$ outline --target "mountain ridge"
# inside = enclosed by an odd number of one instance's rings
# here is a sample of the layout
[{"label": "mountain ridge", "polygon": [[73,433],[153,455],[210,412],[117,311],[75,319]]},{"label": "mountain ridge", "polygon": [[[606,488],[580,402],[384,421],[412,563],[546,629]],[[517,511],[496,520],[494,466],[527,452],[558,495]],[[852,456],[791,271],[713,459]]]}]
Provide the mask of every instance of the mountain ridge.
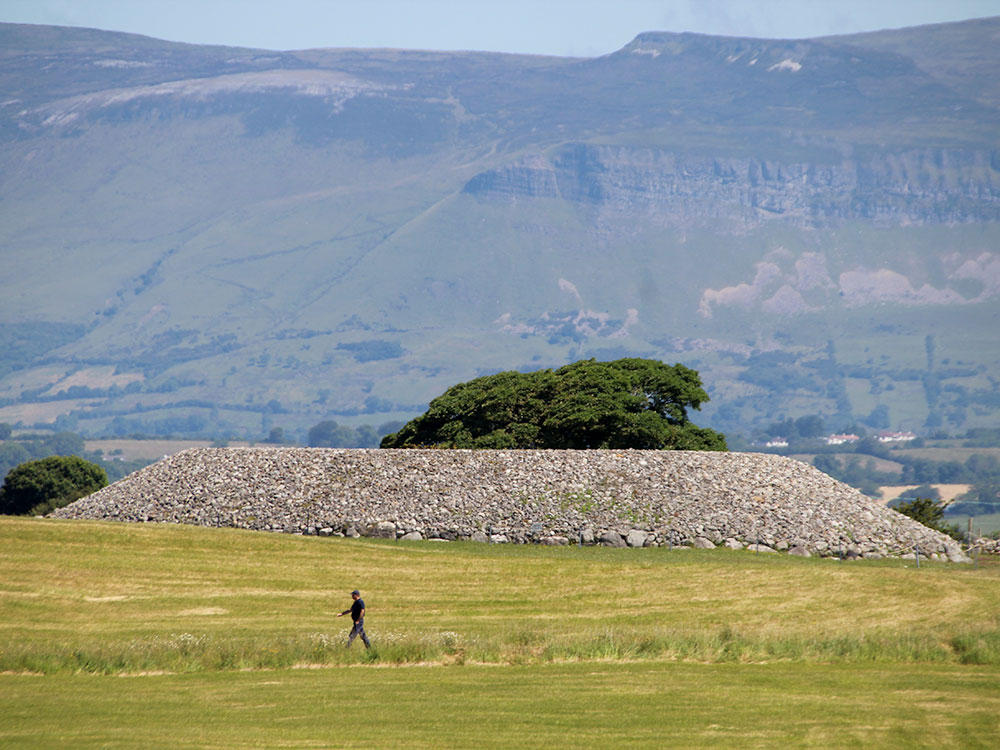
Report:
[{"label": "mountain ridge", "polygon": [[[0,365],[0,422],[73,427],[87,433],[165,431],[252,435],[277,422],[298,433],[330,415],[357,420],[408,417],[448,386],[484,372],[556,366],[579,357],[654,356],[699,367],[713,396],[702,420],[722,430],[751,433],[778,415],[819,414],[835,427],[865,420],[925,431],[990,424],[996,412],[998,350],[988,322],[999,307],[1000,120],[989,80],[976,92],[955,83],[965,65],[984,81],[1000,19],[979,22],[815,40],[762,40],[648,32],[611,54],[588,59],[461,52],[328,49],[280,52],[186,45],[89,30],[0,28],[0,238],[6,259],[0,323],[13,336],[48,330],[50,349]],[[966,373],[956,378],[926,362],[929,339]],[[785,368],[762,364],[770,351],[786,357]],[[40,323],[64,325],[69,341]]]}]

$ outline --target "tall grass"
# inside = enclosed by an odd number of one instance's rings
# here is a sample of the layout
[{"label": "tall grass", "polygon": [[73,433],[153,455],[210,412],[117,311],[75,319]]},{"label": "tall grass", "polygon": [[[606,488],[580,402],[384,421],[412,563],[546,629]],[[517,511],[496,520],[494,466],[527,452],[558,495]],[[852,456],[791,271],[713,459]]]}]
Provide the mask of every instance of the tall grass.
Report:
[{"label": "tall grass", "polygon": [[910,635],[895,633],[844,635],[828,638],[742,634],[727,626],[702,634],[679,632],[652,633],[607,630],[573,638],[553,637],[521,630],[500,637],[464,637],[455,632],[421,635],[372,633],[373,648],[366,650],[358,641],[348,650],[343,634],[318,633],[298,636],[227,637],[223,635],[182,633],[113,643],[94,641],[71,643],[7,643],[0,653],[0,672],[42,674],[80,673],[108,674],[184,673],[340,666],[367,664],[396,665],[430,664],[447,665],[480,664],[517,665],[588,661],[728,663],[766,663],[889,664],[893,663],[960,664],[1000,666],[1000,630],[952,633],[946,639],[930,634]]},{"label": "tall grass", "polygon": [[[918,570],[903,561],[831,561],[718,550],[698,551],[583,549],[338,540],[189,527],[46,521],[0,518],[0,672],[52,674],[198,673],[319,666],[443,664],[537,664],[586,661],[745,663],[1000,664],[1000,565],[925,564]],[[363,589],[369,610],[367,627],[375,648],[367,652],[358,640],[347,650],[345,620],[332,620],[356,585]]]}]

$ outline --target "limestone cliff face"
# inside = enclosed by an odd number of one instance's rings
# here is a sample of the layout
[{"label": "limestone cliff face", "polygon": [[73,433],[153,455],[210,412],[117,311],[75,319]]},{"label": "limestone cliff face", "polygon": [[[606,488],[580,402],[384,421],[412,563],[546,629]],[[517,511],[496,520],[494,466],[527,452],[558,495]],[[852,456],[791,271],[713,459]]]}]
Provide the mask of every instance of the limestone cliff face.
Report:
[{"label": "limestone cliff face", "polygon": [[687,225],[723,219],[750,226],[769,220],[781,219],[805,226],[829,225],[853,218],[900,224],[993,221],[1000,219],[1000,152],[932,150],[915,150],[860,159],[845,159],[838,164],[786,163],[750,158],[714,158],[687,156],[663,150],[582,144],[572,144],[477,175],[465,185],[464,192],[485,199],[511,199],[517,197],[557,198],[627,211],[658,213],[667,222]]}]

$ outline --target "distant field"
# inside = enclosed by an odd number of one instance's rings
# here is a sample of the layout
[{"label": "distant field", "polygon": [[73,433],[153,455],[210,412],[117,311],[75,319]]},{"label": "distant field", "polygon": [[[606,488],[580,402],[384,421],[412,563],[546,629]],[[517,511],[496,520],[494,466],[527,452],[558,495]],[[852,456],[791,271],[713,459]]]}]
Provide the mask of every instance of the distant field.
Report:
[{"label": "distant field", "polygon": [[[979,567],[889,560],[844,562],[717,550],[575,548],[317,538],[198,527],[0,518],[0,746],[148,748],[165,736],[177,747],[317,746],[370,747],[504,747],[529,737],[536,743],[660,747],[667,741],[680,747],[988,747],[1000,726],[1000,563],[983,558]],[[333,616],[347,606],[354,586],[364,592],[374,652],[342,648],[348,624]]]},{"label": "distant field", "polygon": [[[978,535],[980,532],[985,535],[1000,531],[1000,513],[993,513],[991,514],[985,514],[972,517],[973,532]],[[945,523],[957,525],[963,531],[967,530],[968,524],[970,517],[966,514],[946,514],[944,518]]]},{"label": "distant field", "polygon": [[53,422],[58,415],[76,409],[82,409],[95,403],[96,399],[71,399],[55,401],[32,403],[21,403],[0,407],[0,422],[6,422],[12,424],[20,422],[31,424],[39,422]]},{"label": "distant field", "polygon": [[[873,462],[875,469],[880,472],[900,472],[903,466],[898,462],[870,456],[862,454],[848,453],[835,453],[831,455],[844,464],[852,459],[858,459],[864,467],[869,461]],[[810,454],[795,454],[790,457],[808,464],[812,465],[817,454],[814,453]]]},{"label": "distant field", "polygon": [[[201,448],[210,446],[212,441],[200,440],[160,440],[103,439],[85,441],[85,447],[87,451],[102,450],[106,458],[113,458],[119,456],[124,460],[147,459],[158,459],[191,448]],[[233,441],[230,445],[235,446],[246,446],[250,443]]]},{"label": "distant field", "polygon": [[[933,484],[928,485],[938,490],[943,501],[950,502],[970,489],[971,485],[967,484]],[[923,485],[913,484],[908,485],[890,485],[878,487],[882,494],[881,499],[884,503],[902,496],[909,496],[906,494]]]},{"label": "distant field", "polygon": [[50,393],[55,393],[73,386],[84,386],[92,388],[107,388],[113,386],[125,387],[133,382],[141,382],[146,378],[140,373],[117,373],[117,368],[111,365],[90,367],[75,371],[53,384]]},{"label": "distant field", "polygon": [[992,456],[1000,460],[1000,448],[993,447],[989,448],[971,448],[957,446],[949,447],[902,448],[893,450],[891,455],[914,459],[921,459],[939,461],[956,461],[964,463],[972,455]]}]

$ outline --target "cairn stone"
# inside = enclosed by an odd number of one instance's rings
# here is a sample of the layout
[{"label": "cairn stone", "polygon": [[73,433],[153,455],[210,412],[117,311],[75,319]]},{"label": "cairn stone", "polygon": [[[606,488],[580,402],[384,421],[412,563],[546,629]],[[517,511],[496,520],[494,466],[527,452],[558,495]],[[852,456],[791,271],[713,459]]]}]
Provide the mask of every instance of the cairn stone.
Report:
[{"label": "cairn stone", "polygon": [[[318,536],[382,536],[395,539],[417,532],[425,539],[490,541],[496,543],[536,543],[552,537],[619,547],[709,545],[759,547],[760,551],[801,547],[821,556],[850,557],[933,555],[952,561],[970,561],[955,541],[869,499],[856,490],[797,460],[769,454],[684,451],[351,450],[281,447],[194,449],[180,452],[52,513],[55,517],[223,526]],[[991,540],[981,540],[984,553],[998,548]],[[637,518],[651,519],[644,528],[635,528]]]},{"label": "cairn stone", "polygon": [[561,536],[545,536],[540,541],[541,544],[547,546],[565,546],[569,544],[568,538]]},{"label": "cairn stone", "polygon": [[614,547],[625,547],[626,543],[620,534],[614,531],[607,531],[602,533],[599,539],[601,545]]},{"label": "cairn stone", "polygon": [[647,534],[645,531],[637,529],[631,529],[626,536],[626,544],[630,547],[643,547],[647,541]]}]

